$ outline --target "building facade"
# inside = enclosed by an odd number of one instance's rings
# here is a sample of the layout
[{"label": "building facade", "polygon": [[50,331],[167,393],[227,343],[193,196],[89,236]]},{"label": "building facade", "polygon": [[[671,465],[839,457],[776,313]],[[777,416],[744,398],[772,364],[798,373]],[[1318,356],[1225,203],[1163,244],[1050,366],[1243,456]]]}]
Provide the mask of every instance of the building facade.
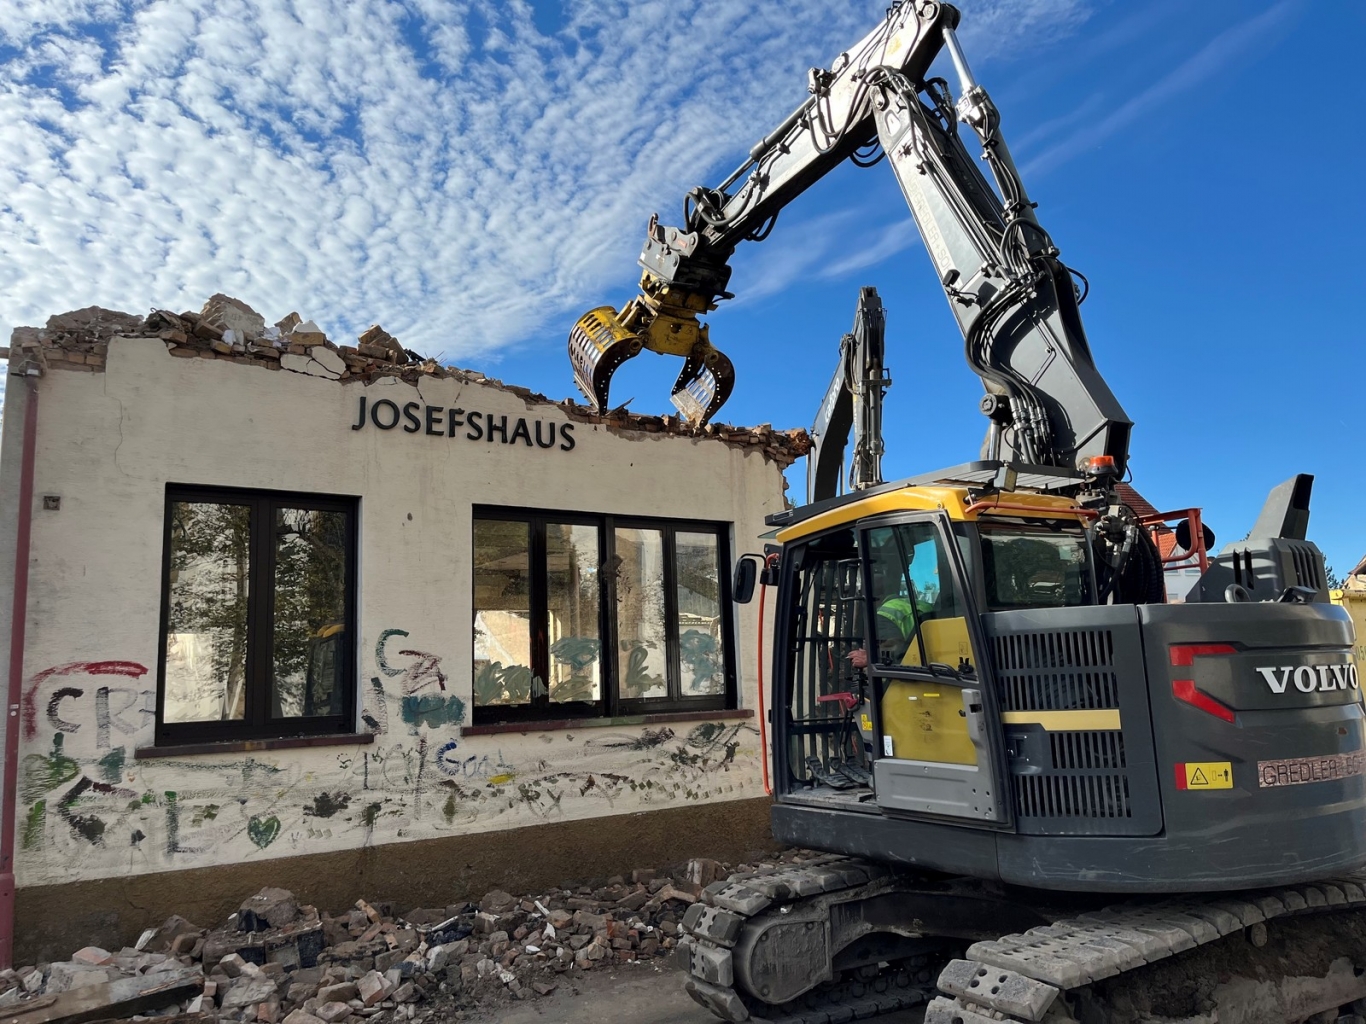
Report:
[{"label": "building facade", "polygon": [[[783,469],[805,449],[802,435],[724,428],[694,436],[666,417],[604,416],[407,355],[382,331],[339,349],[306,322],[264,331],[238,307],[211,302],[202,313],[135,318],[89,309],[14,334],[0,469],[0,593],[12,593],[19,531],[28,529],[27,587],[6,615],[0,642],[10,643],[15,607],[23,616],[14,810],[17,954],[42,955],[68,939],[122,941],[172,912],[213,921],[262,884],[281,884],[325,908],[366,894],[412,904],[448,901],[491,887],[558,883],[696,855],[739,856],[768,837],[757,717],[756,606],[731,603],[729,576],[735,555],[761,548],[765,515],[784,507]],[[23,486],[27,447],[33,486]]]}]

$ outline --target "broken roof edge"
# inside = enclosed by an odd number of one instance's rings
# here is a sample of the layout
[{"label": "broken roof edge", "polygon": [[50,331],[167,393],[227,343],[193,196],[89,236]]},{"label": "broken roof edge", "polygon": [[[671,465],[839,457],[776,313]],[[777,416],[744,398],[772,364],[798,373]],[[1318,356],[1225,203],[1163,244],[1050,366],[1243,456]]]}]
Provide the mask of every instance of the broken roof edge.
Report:
[{"label": "broken roof edge", "polygon": [[163,342],[172,357],[222,360],[274,370],[291,369],[290,362],[315,362],[322,371],[305,373],[344,384],[396,378],[414,386],[424,379],[451,379],[512,394],[527,404],[557,408],[576,422],[605,426],[609,430],[716,440],[744,450],[756,450],[786,469],[811,449],[811,438],[804,429],[776,430],[769,424],[747,427],[712,422],[698,429],[677,415],[654,416],[617,409],[602,413],[570,399],[558,401],[524,387],[506,383],[477,371],[444,365],[408,350],[376,325],[363,332],[355,346],[333,344],[314,324],[291,314],[271,329],[243,323],[243,309],[256,322],[265,322],[249,306],[216,294],[200,313],[153,310],[146,318],[93,306],[52,316],[44,328],[21,326],[14,329],[9,350],[0,349],[0,357],[9,356],[12,374],[22,375],[34,367],[40,375],[51,369],[104,372],[110,343],[124,339],[155,339]]}]

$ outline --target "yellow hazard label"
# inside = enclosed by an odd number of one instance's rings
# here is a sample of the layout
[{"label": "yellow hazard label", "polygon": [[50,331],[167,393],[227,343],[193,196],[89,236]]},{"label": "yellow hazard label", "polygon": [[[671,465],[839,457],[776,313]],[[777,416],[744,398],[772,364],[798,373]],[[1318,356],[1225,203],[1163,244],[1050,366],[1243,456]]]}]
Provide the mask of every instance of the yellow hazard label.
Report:
[{"label": "yellow hazard label", "polygon": [[871,718],[868,714],[861,714],[861,722],[862,730],[866,732],[871,732],[873,728],[873,724]]},{"label": "yellow hazard label", "polygon": [[1185,783],[1178,788],[1196,790],[1233,789],[1232,762],[1186,762],[1179,766],[1181,773],[1178,777],[1178,783]]}]

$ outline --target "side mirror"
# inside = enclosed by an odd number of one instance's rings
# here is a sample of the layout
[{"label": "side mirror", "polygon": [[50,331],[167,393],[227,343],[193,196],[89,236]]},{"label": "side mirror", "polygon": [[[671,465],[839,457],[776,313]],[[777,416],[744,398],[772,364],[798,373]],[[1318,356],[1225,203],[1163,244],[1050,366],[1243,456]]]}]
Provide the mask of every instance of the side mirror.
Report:
[{"label": "side mirror", "polygon": [[[1181,551],[1192,551],[1192,533],[1189,519],[1182,519],[1174,529],[1176,545]],[[1202,523],[1202,535],[1205,551],[1212,551],[1215,544],[1215,534],[1209,526]]]},{"label": "side mirror", "polygon": [[839,595],[842,600],[856,600],[862,596],[862,581],[861,564],[859,559],[846,559],[837,563],[837,578]]},{"label": "side mirror", "polygon": [[732,597],[735,602],[743,604],[749,603],[753,597],[758,576],[759,558],[754,555],[742,555],[735,565],[732,592]]}]

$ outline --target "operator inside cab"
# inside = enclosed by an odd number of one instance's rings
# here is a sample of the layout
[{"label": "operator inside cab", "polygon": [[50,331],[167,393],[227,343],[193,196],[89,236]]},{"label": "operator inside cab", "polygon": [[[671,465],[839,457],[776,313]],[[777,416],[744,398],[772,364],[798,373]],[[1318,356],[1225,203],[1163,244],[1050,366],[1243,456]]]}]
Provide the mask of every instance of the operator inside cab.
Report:
[{"label": "operator inside cab", "polygon": [[[878,664],[911,666],[944,665],[966,675],[975,672],[963,601],[939,531],[931,523],[915,523],[877,528],[866,532],[873,603],[876,609],[872,630]],[[866,649],[853,652],[849,657],[855,668],[867,667],[869,657]]]}]

